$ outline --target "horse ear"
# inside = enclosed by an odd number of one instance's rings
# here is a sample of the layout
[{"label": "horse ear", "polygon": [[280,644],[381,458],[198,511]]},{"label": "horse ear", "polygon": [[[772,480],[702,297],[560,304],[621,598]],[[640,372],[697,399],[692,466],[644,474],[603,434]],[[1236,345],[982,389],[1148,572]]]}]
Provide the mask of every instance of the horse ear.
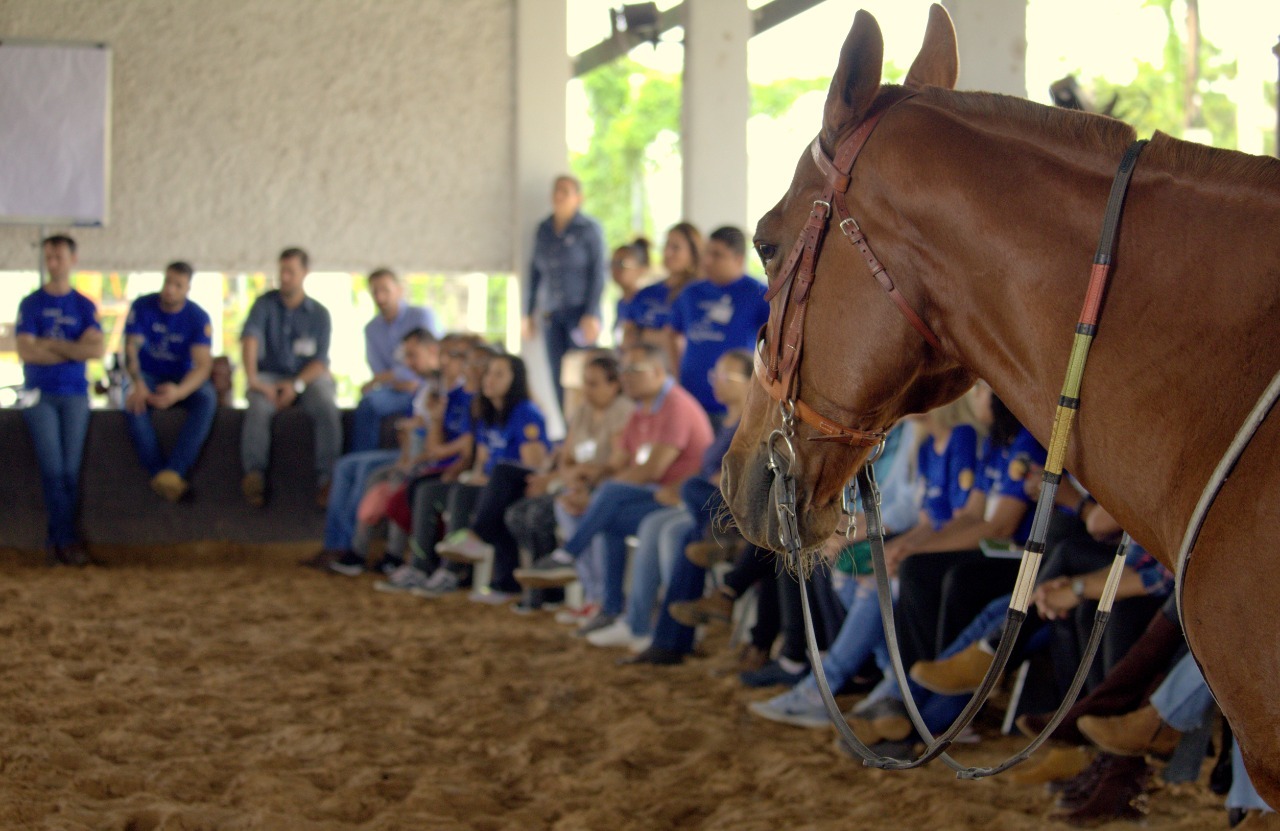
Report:
[{"label": "horse ear", "polygon": [[942,5],[934,3],[931,7],[923,44],[908,73],[904,84],[906,87],[919,89],[925,86],[934,86],[950,89],[955,89],[959,69],[957,42],[953,23],[948,13]]},{"label": "horse ear", "polygon": [[869,13],[859,10],[841,51],[838,68],[832,79],[824,109],[823,128],[825,138],[832,148],[844,132],[860,122],[874,100],[880,86],[883,57],[883,37],[877,22]]}]

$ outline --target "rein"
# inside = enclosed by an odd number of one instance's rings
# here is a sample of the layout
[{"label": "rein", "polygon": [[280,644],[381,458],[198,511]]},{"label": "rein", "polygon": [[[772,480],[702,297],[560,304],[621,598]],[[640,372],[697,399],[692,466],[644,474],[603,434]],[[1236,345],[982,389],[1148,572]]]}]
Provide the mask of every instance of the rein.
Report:
[{"label": "rein", "polygon": [[[1101,234],[1054,421],[1040,493],[994,661],[978,689],[952,725],[937,738],[928,730],[911,694],[896,635],[891,588],[885,557],[879,493],[870,461],[857,473],[857,489],[866,515],[881,614],[894,672],[912,723],[927,745],[919,758],[907,760],[880,755],[859,740],[846,723],[827,682],[813,629],[798,531],[794,461],[795,417],[817,428],[823,435],[809,438],[865,447],[882,444],[884,434],[840,425],[823,418],[799,401],[796,387],[806,307],[827,222],[833,207],[846,237],[863,254],[873,275],[907,320],[935,350],[943,351],[938,339],[900,293],[843,202],[834,195],[846,193],[853,164],[881,117],[894,105],[912,96],[898,97],[871,115],[839,146],[835,160],[828,159],[816,138],[812,147],[814,160],[829,182],[822,200],[816,200],[807,222],[781,271],[782,279],[767,292],[766,299],[782,295],[781,310],[766,326],[768,341],[756,344],[756,376],[780,406],[781,426],[770,434],[768,466],[774,476],[770,493],[779,521],[779,537],[787,558],[799,575],[809,657],[825,706],[843,741],[869,766],[897,770],[918,767],[939,757],[962,778],[975,779],[1000,773],[1028,758],[1058,726],[1080,691],[1096,653],[1111,610],[1131,540],[1126,533],[1111,566],[1084,655],[1065,698],[1045,729],[1024,750],[993,768],[964,767],[944,752],[980,711],[1006,667],[1027,611],[1045,548],[1049,520],[1062,477],[1069,431],[1080,403],[1079,392],[1088,353],[1093,341],[1116,246],[1116,235],[1129,182],[1146,140],[1134,142],[1125,152],[1111,188]],[[797,305],[783,343],[778,336],[793,294]],[[843,508],[852,526],[853,510],[851,486],[844,490]],[[1280,397],[1280,378],[1272,384]]]}]

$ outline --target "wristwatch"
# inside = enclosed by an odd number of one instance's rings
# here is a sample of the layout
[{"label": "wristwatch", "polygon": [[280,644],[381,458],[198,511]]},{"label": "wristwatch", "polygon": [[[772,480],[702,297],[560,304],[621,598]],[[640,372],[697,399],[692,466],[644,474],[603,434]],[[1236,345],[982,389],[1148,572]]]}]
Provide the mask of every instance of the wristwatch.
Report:
[{"label": "wristwatch", "polygon": [[1072,580],[1070,584],[1071,590],[1078,599],[1083,599],[1084,595],[1085,583],[1082,578],[1077,577]]},{"label": "wristwatch", "polygon": [[300,395],[303,394],[306,388],[306,383],[300,378],[296,378],[293,382],[293,388],[296,394]]}]

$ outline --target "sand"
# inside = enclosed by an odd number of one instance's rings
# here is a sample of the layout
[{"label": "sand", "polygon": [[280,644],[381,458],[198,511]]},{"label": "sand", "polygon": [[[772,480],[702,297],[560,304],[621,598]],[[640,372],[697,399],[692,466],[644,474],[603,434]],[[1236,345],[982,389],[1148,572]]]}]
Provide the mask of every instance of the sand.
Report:
[{"label": "sand", "polygon": [[[455,597],[433,602],[373,592],[371,578],[348,579],[277,564],[207,564],[193,568],[150,566],[49,570],[0,561],[0,829],[606,829],[732,829],[736,831],[825,828],[1022,829],[1066,827],[1046,820],[1051,804],[1042,789],[1000,781],[958,782],[940,765],[905,774],[863,770],[833,749],[830,731],[789,728],[752,717],[744,705],[771,693],[743,689],[731,674],[724,633],[708,639],[709,656],[672,668],[617,667],[618,652],[594,648],[572,637],[546,614],[524,617]],[[1202,787],[1165,788],[1151,796],[1147,829],[1226,828],[1221,801]],[[989,765],[1016,748],[1012,739],[989,739],[957,754]]]}]

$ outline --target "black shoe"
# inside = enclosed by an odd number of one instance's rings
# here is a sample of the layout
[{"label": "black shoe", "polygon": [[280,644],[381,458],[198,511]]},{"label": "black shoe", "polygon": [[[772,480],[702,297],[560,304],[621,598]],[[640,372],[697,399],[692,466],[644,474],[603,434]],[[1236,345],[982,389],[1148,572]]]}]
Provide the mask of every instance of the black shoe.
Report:
[{"label": "black shoe", "polygon": [[638,654],[621,659],[617,662],[619,666],[630,665],[677,665],[683,663],[684,655],[677,651],[660,647],[651,646]]},{"label": "black shoe", "polygon": [[753,672],[744,672],[739,675],[741,682],[746,686],[756,688],[775,686],[793,686],[804,678],[808,673],[807,667],[796,673],[789,672],[782,667],[778,661],[774,660],[766,664],[760,669]]},{"label": "black shoe", "polygon": [[404,564],[403,558],[393,555],[385,555],[382,559],[374,568],[373,570],[388,577],[393,572]]},{"label": "black shoe", "polygon": [[365,569],[366,562],[363,556],[351,551],[347,551],[328,565],[330,571],[347,576],[353,577],[362,574]]}]

